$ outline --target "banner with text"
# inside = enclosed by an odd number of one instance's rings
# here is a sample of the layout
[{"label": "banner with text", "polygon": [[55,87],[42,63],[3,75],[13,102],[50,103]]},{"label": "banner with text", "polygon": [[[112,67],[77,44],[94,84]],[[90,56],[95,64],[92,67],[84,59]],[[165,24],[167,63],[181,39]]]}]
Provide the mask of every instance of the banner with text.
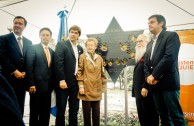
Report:
[{"label": "banner with text", "polygon": [[180,96],[180,100],[181,104],[184,114],[185,118],[188,122],[188,126],[194,126],[194,52],[193,54],[194,46],[194,30],[184,30],[180,31],[177,31],[178,34],[180,38],[181,44],[180,50],[179,53],[179,63],[180,81],[181,85]]}]

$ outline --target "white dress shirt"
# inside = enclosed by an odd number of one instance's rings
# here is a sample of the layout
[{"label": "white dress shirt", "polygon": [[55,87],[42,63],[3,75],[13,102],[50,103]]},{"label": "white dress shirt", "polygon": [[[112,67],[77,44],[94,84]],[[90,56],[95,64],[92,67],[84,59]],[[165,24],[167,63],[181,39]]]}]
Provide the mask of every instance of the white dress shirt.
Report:
[{"label": "white dress shirt", "polygon": [[152,41],[153,41],[151,53],[150,60],[152,59],[153,54],[154,50],[158,37],[161,32],[160,32],[155,36],[153,36]]}]

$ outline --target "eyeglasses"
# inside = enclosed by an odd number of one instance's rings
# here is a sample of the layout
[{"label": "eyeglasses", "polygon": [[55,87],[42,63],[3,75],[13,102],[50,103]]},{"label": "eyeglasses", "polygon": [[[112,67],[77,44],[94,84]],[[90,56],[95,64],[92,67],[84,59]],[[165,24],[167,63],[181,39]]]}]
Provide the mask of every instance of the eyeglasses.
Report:
[{"label": "eyeglasses", "polygon": [[136,43],[141,43],[145,41],[142,40],[138,40],[140,41],[136,41]]}]

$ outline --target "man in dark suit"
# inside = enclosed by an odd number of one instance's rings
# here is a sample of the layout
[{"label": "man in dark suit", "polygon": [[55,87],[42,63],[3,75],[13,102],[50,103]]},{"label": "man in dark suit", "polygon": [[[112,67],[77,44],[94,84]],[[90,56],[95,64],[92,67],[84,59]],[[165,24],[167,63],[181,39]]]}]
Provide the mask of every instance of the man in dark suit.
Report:
[{"label": "man in dark suit", "polygon": [[49,126],[50,115],[51,97],[51,93],[53,89],[53,84],[55,83],[54,74],[54,51],[48,47],[48,44],[51,39],[52,33],[50,29],[48,28],[42,28],[39,33],[39,36],[41,40],[41,43],[35,45],[34,44],[32,48],[27,51],[27,60],[26,64],[27,70],[27,77],[29,86],[30,100],[30,118],[29,122],[30,126]]},{"label": "man in dark suit", "polygon": [[1,125],[12,126],[24,126],[24,124],[20,109],[18,103],[16,96],[12,88],[6,79],[0,74],[0,105],[0,121]]},{"label": "man in dark suit", "polygon": [[137,38],[136,42],[137,42],[135,49],[136,49],[135,58],[136,64],[134,70],[133,77],[132,96],[136,98],[136,104],[137,108],[138,116],[141,126],[159,126],[159,116],[156,110],[152,94],[149,89],[149,85],[148,87],[145,80],[144,69],[144,57],[146,50],[146,46],[148,42],[148,38],[143,34],[140,34]]},{"label": "man in dark suit", "polygon": [[24,107],[26,90],[25,90],[27,82],[26,84],[26,81],[25,76],[26,72],[25,68],[26,52],[29,46],[30,47],[32,44],[32,42],[28,39],[23,36],[22,37],[22,33],[25,28],[27,24],[27,23],[26,19],[20,16],[18,16],[14,18],[13,23],[13,32],[5,35],[0,36],[0,65],[2,65],[2,74],[8,81],[11,85],[14,90],[17,97],[17,98],[22,115],[23,115],[24,111]]},{"label": "man in dark suit", "polygon": [[179,102],[180,88],[180,84],[178,66],[178,56],[180,45],[179,37],[178,36],[176,32],[172,32],[166,31],[166,22],[165,18],[161,15],[153,15],[148,18],[149,22],[148,23],[150,32],[153,34],[153,40],[152,42],[148,44],[146,54],[144,69],[146,79],[148,84],[152,85],[153,91],[153,95],[156,107],[161,119],[161,122],[163,126],[185,126],[184,116]]},{"label": "man in dark suit", "polygon": [[55,51],[55,66],[57,82],[56,91],[56,103],[57,109],[56,122],[56,126],[65,126],[65,119],[64,115],[66,110],[67,100],[69,101],[69,126],[77,126],[77,116],[79,108],[79,100],[77,97],[78,90],[78,86],[76,78],[76,74],[77,72],[79,55],[83,53],[83,51],[82,47],[77,44],[78,39],[81,34],[81,28],[75,25],[69,29],[69,36],[67,41],[58,42]]}]

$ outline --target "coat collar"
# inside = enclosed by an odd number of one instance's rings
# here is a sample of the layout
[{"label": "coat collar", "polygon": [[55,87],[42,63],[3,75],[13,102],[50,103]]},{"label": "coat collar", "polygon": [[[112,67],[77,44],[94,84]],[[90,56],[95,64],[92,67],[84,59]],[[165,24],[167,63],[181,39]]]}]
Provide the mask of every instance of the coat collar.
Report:
[{"label": "coat collar", "polygon": [[38,48],[45,62],[47,63],[47,61],[45,51],[43,46],[40,42],[38,45]]},{"label": "coat collar", "polygon": [[144,62],[145,54],[144,54],[141,59],[137,62],[136,62],[134,70],[138,65],[139,63],[143,63]]},{"label": "coat collar", "polygon": [[[42,43],[39,43],[38,45],[38,49],[40,52],[46,64],[48,64],[47,61],[46,54],[44,49],[45,45],[44,47]],[[49,61],[51,61],[50,63],[52,66],[52,59],[53,61],[52,53],[52,49],[48,46],[49,51],[51,60]]]},{"label": "coat collar", "polygon": [[[72,45],[70,40],[68,40],[64,42],[67,42],[67,44],[71,52],[71,53],[75,59],[75,56]],[[81,47],[77,44],[76,47],[77,45],[78,54],[78,58],[79,56],[82,52],[83,52]]]},{"label": "coat collar", "polygon": [[89,52],[85,52],[86,58],[88,60],[96,67],[96,65],[94,61],[97,59],[98,56],[95,52],[93,59],[92,58],[88,53]]},{"label": "coat collar", "polygon": [[[25,53],[23,54],[23,56],[22,55],[21,51],[20,50],[19,46],[16,38],[13,32],[12,33],[10,33],[10,35],[11,37],[10,37],[10,40],[14,47],[15,47],[19,54],[23,57],[25,55]],[[24,41],[22,36],[22,41]],[[24,44],[23,44],[23,49],[24,49]],[[24,52],[24,50],[23,51]],[[23,42],[24,43],[24,42]]]},{"label": "coat collar", "polygon": [[22,34],[21,36],[16,35],[14,32],[12,32],[14,35],[17,41],[18,36],[19,38],[20,36],[22,40],[23,38]]}]

